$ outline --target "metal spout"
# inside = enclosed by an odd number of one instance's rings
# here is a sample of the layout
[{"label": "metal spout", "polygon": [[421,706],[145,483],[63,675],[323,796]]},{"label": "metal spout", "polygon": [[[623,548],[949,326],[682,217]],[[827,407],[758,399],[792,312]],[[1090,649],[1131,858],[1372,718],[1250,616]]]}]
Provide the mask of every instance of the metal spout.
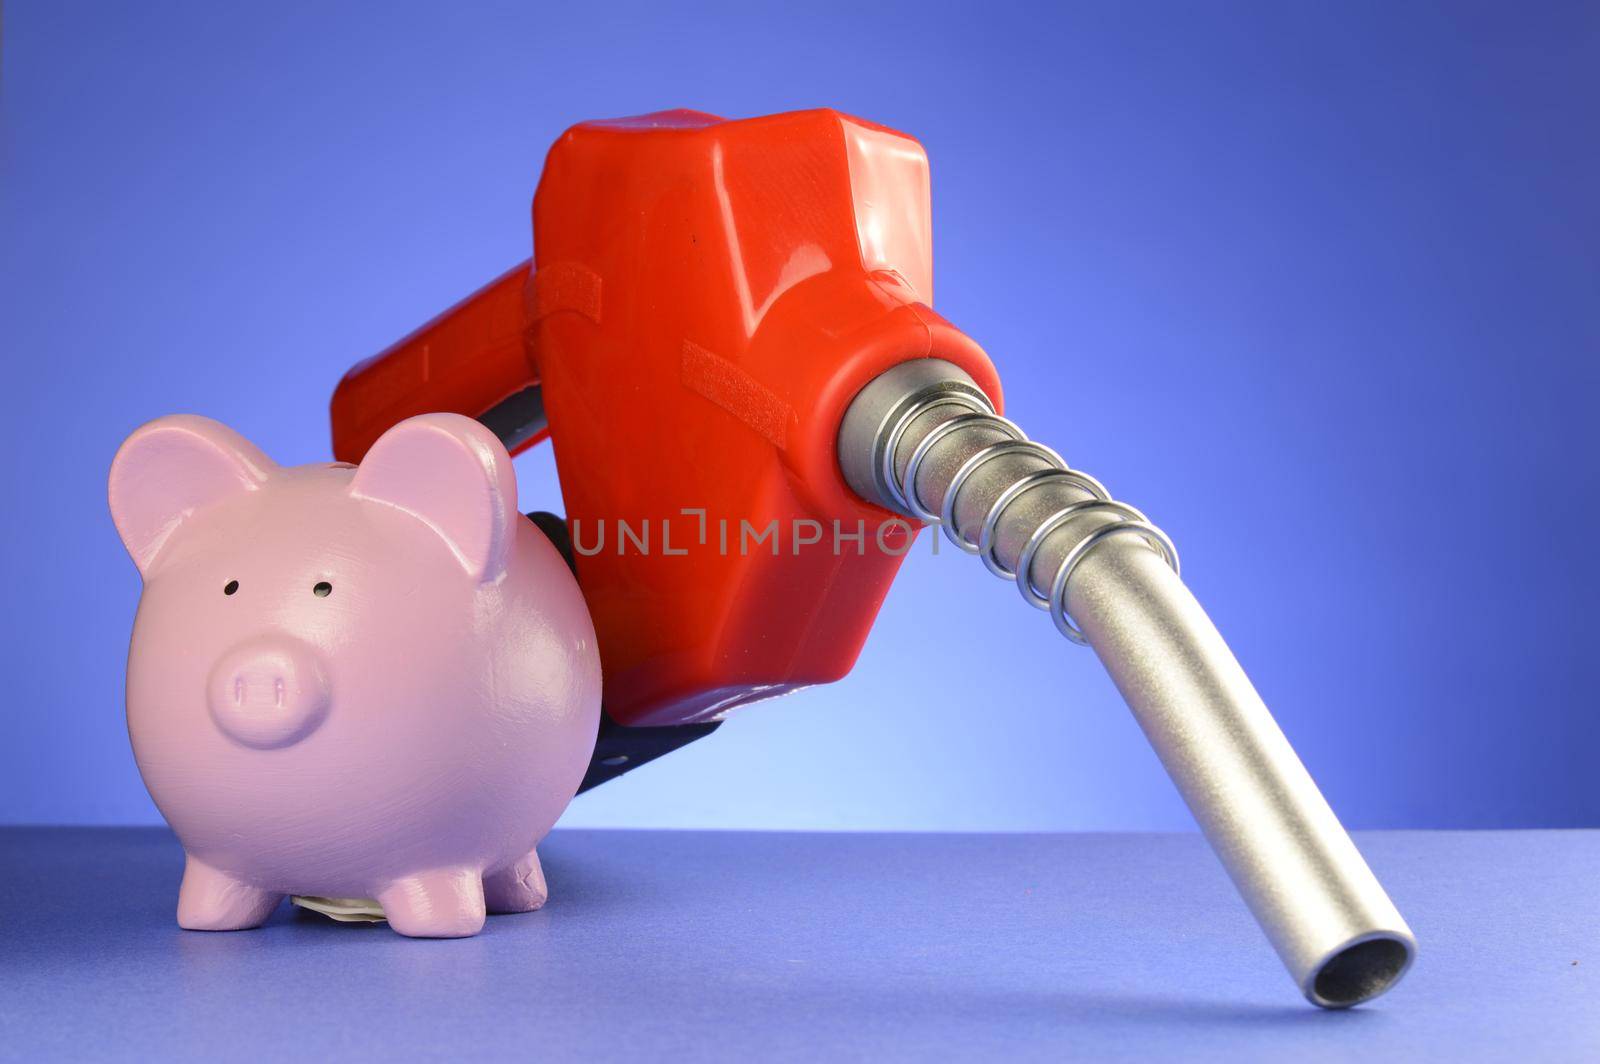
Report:
[{"label": "metal spout", "polygon": [[1383,994],[1402,978],[1416,953],[1413,935],[1326,802],[1219,633],[1179,577],[1177,549],[1141,512],[1112,499],[1102,486],[997,414],[969,376],[947,361],[920,359],[902,363],[870,382],[848,408],[839,436],[839,459],[846,478],[861,496],[943,529],[953,542],[1017,585],[1028,602],[1049,612],[1064,636],[1095,649],[1239,891],[1307,1000],[1325,1008],[1346,1008]]}]

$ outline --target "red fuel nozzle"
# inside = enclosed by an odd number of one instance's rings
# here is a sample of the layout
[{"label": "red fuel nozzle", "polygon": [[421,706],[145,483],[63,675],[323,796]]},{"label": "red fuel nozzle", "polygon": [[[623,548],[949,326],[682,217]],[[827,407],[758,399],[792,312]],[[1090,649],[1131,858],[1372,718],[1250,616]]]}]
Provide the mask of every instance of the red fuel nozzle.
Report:
[{"label": "red fuel nozzle", "polygon": [[1141,514],[1002,417],[995,368],[974,343],[932,311],[928,162],[914,139],[825,109],[732,122],[686,110],[572,127],[551,150],[534,203],[535,257],[345,378],[332,401],[336,457],[355,462],[387,427],[412,414],[445,409],[482,418],[515,450],[552,436],[580,583],[594,618],[604,670],[606,716],[586,787],[694,737],[732,707],[842,676],[850,669],[917,526],[935,524],[1100,657],[1304,995],[1323,1007],[1355,1005],[1395,985],[1414,955],[1412,935],[1322,797],[1221,637],[1177,575],[1177,548]]},{"label": "red fuel nozzle", "polygon": [[851,668],[913,534],[910,523],[853,492],[841,474],[834,447],[847,404],[869,381],[899,361],[934,356],[960,366],[999,404],[996,372],[979,347],[931,310],[929,182],[925,153],[909,136],[821,109],[734,122],[687,110],[574,126],[551,148],[534,203],[535,269],[519,266],[343,379],[331,404],[335,457],[353,463],[388,426],[418,412],[448,410],[482,418],[516,451],[551,435],[581,583],[593,614],[605,669],[607,714],[620,724],[659,725],[709,720],[740,704],[840,678]]}]

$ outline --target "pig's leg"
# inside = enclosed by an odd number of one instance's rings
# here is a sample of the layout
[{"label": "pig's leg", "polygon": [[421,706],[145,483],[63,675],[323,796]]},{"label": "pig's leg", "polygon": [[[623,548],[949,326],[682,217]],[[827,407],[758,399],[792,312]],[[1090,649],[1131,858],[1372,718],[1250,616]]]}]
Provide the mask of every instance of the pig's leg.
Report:
[{"label": "pig's leg", "polygon": [[488,912],[511,913],[534,911],[543,906],[548,896],[547,886],[536,851],[530,851],[527,855],[508,867],[484,878],[483,885]]},{"label": "pig's leg", "polygon": [[284,896],[254,888],[188,855],[179,894],[177,917],[180,927],[192,930],[231,930],[253,928],[264,923]]},{"label": "pig's leg", "polygon": [[401,934],[412,937],[453,938],[472,936],[481,930],[485,921],[484,889],[481,874],[475,869],[449,869],[426,872],[396,880],[378,894],[377,898],[391,927]]}]

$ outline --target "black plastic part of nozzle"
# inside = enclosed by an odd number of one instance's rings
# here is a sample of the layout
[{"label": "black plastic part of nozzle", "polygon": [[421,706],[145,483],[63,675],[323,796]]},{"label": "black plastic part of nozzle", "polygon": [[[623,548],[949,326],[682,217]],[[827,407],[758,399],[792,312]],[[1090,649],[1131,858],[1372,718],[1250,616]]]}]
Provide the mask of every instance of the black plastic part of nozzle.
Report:
[{"label": "black plastic part of nozzle", "polygon": [[616,724],[603,709],[595,751],[588,770],[578,790],[580,794],[711,733],[720,725],[721,721],[653,727],[633,727]]}]

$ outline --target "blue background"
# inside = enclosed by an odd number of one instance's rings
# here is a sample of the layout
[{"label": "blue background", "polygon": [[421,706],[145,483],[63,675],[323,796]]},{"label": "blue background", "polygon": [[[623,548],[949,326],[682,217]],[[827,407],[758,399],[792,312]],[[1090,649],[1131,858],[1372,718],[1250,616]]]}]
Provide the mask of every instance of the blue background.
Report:
[{"label": "blue background", "polygon": [[[326,399],[343,370],[530,253],[527,209],[546,147],[570,122],[684,105],[739,116],[828,104],[916,134],[933,161],[938,308],[986,346],[1006,378],[1012,416],[1173,533],[1190,578],[1333,803],[1352,826],[1600,825],[1600,727],[1593,679],[1600,353],[1600,8],[1589,5],[1161,4],[1020,7],[1002,4],[728,5],[687,14],[658,3],[405,7],[7,4],[3,48],[4,185],[0,355],[4,360],[5,609],[0,615],[0,819],[16,822],[154,822],[124,735],[120,685],[139,582],[105,514],[104,473],[119,439],[150,416],[196,410],[229,422],[283,463],[327,459]],[[919,552],[908,562],[854,675],[839,684],[743,711],[715,737],[574,803],[570,825],[1036,830],[1183,827],[1190,820],[1098,665],[964,555]],[[524,505],[559,508],[549,450],[519,462]]]}]

